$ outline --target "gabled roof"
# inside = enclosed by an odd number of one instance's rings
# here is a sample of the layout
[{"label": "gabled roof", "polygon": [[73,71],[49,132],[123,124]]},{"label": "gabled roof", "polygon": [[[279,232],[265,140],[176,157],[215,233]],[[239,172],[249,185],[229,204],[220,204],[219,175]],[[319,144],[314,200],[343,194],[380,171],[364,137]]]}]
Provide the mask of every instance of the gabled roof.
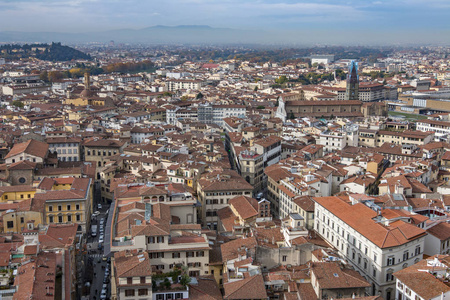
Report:
[{"label": "gabled roof", "polygon": [[24,153],[38,157],[42,158],[42,159],[46,157],[48,151],[49,145],[46,143],[31,139],[23,143],[15,144],[8,154],[5,157],[5,159]]},{"label": "gabled roof", "polygon": [[132,277],[149,276],[152,274],[151,263],[147,252],[143,252],[139,254],[132,255],[126,252],[119,252],[114,254],[114,264],[116,271],[116,276],[125,278],[128,277]]},{"label": "gabled roof", "polygon": [[242,280],[230,282],[224,284],[224,299],[268,299],[265,287],[263,278],[261,274],[259,274],[251,277],[250,276]]},{"label": "gabled roof", "polygon": [[313,272],[320,286],[320,289],[331,289],[354,288],[363,288],[370,287],[370,284],[357,272],[353,270],[347,269],[342,269],[337,262],[316,262],[311,264],[311,272]]},{"label": "gabled roof", "polygon": [[223,262],[234,259],[236,259],[241,255],[246,255],[246,253],[245,249],[252,249],[256,247],[257,246],[257,242],[255,237],[250,237],[248,238],[243,238],[230,241],[221,245],[222,258]]},{"label": "gabled roof", "polygon": [[448,260],[449,256],[436,255],[434,256],[423,260],[411,266],[394,273],[394,276],[423,299],[433,299],[439,297],[443,294],[450,292],[450,287],[437,278],[429,272],[432,272],[435,267],[432,266],[435,264],[428,265],[428,261],[436,260],[444,264],[448,269]]},{"label": "gabled roof", "polygon": [[229,205],[231,205],[236,211],[242,219],[247,219],[258,215],[258,204],[256,199],[250,197],[242,196],[238,196],[229,200]]},{"label": "gabled roof", "polygon": [[218,300],[222,299],[222,295],[213,275],[208,276],[204,276],[197,278],[197,284],[189,284],[189,299],[202,300]]}]

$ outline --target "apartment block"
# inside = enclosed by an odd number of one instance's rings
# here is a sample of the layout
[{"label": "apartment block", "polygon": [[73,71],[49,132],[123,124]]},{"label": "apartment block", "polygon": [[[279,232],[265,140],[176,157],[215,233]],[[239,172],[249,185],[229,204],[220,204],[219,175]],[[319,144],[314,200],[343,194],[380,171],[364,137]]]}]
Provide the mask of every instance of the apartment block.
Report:
[{"label": "apartment block", "polygon": [[[395,282],[393,274],[398,271],[419,262],[422,258],[426,233],[424,230],[401,220],[383,221],[376,211],[361,203],[352,204],[338,197],[315,197],[315,231],[328,243],[337,249],[340,255],[371,284],[370,295],[382,294],[385,300],[395,299]],[[374,207],[371,203],[365,203]]]}]

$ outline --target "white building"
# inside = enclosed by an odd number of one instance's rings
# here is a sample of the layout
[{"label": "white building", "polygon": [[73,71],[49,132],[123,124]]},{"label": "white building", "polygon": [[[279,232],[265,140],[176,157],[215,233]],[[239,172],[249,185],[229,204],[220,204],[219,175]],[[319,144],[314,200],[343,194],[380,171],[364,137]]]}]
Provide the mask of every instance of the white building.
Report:
[{"label": "white building", "polygon": [[430,132],[435,132],[435,138],[438,139],[449,135],[450,133],[450,122],[434,120],[423,119],[425,120],[418,120],[416,123],[416,129],[421,131]]},{"label": "white building", "polygon": [[410,299],[419,300],[446,300],[450,299],[450,286],[448,285],[449,275],[447,271],[450,267],[449,260],[449,256],[436,255],[434,256],[423,260],[394,274],[396,281],[396,289],[395,300],[406,300]]},{"label": "white building", "polygon": [[176,91],[181,89],[192,90],[200,90],[205,84],[205,82],[201,80],[187,79],[183,79],[175,80],[177,79],[173,80],[170,80],[166,82],[166,87],[168,91]]},{"label": "white building", "polygon": [[420,261],[424,250],[424,243],[426,234],[424,230],[402,221],[395,221],[391,223],[387,220],[379,218],[377,212],[362,203],[357,203],[353,205],[338,197],[318,197],[313,199],[315,203],[315,215],[314,222],[316,231],[321,237],[338,250],[340,256],[346,259],[372,286],[370,290],[371,295],[381,294],[386,300],[395,299],[395,283],[393,273]]},{"label": "white building", "polygon": [[225,125],[223,118],[236,117],[244,118],[246,115],[246,109],[244,105],[212,105],[208,103],[206,104],[199,105],[198,110],[198,121],[203,123],[210,124],[215,124],[221,126]]},{"label": "white building", "polygon": [[289,177],[280,181],[279,192],[279,214],[280,218],[284,218],[290,214],[296,212],[294,202],[297,196],[309,196],[326,197],[331,195],[332,185],[332,173],[330,172],[326,178],[316,174],[308,174],[304,176],[300,176],[293,174],[292,177]]},{"label": "white building", "polygon": [[317,142],[317,144],[324,146],[324,154],[332,152],[340,151],[347,146],[351,146],[358,147],[358,141],[359,129],[358,125],[352,125],[350,126],[345,126],[342,130],[336,131],[326,131],[321,133]]},{"label": "white building", "polygon": [[58,160],[63,161],[80,161],[80,150],[81,140],[77,138],[57,137],[49,138],[45,141],[49,144],[49,151],[52,153],[57,153]]}]

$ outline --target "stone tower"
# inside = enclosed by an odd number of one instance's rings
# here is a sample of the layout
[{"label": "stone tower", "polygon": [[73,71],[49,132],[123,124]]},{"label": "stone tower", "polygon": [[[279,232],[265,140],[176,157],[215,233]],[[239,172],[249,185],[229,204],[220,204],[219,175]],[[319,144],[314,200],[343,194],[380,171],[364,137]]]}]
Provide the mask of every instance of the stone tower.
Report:
[{"label": "stone tower", "polygon": [[346,91],[345,100],[359,100],[359,84],[358,67],[358,63],[352,60],[349,66],[349,68],[347,76]]}]

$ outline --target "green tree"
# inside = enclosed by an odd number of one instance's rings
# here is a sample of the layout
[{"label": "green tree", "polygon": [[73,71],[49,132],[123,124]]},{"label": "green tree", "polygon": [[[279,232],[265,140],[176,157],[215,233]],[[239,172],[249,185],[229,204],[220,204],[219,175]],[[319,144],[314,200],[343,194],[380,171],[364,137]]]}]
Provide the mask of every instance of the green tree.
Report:
[{"label": "green tree", "polygon": [[281,85],[288,81],[287,77],[284,75],[281,76],[277,79],[275,81],[277,84]]},{"label": "green tree", "polygon": [[257,109],[265,109],[265,106],[261,105],[257,106]]},{"label": "green tree", "polygon": [[48,82],[48,72],[46,71],[42,71],[44,72],[41,72],[39,77],[40,79],[41,80],[45,82]]},{"label": "green tree", "polygon": [[196,96],[196,99],[202,99],[204,96],[200,91]]},{"label": "green tree", "polygon": [[180,284],[184,287],[185,287],[191,282],[191,278],[186,274],[183,274],[180,279]]},{"label": "green tree", "polygon": [[168,278],[167,277],[163,280],[165,281],[162,283],[165,288],[165,289],[169,289],[171,288],[171,284]]},{"label": "green tree", "polygon": [[23,108],[24,106],[23,102],[19,101],[20,100],[16,100],[12,102],[12,105],[16,107]]},{"label": "green tree", "polygon": [[255,92],[258,91],[258,86],[255,86],[254,90]]}]

